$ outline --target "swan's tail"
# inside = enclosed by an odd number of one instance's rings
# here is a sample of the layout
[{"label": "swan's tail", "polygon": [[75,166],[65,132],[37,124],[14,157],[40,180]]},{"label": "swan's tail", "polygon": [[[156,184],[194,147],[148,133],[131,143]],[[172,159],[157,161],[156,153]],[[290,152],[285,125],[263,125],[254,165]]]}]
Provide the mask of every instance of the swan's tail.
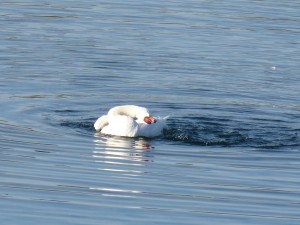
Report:
[{"label": "swan's tail", "polygon": [[108,124],[108,116],[106,115],[104,115],[99,118],[97,120],[94,124],[94,129],[95,127],[96,131],[101,131],[103,127],[107,126]]}]

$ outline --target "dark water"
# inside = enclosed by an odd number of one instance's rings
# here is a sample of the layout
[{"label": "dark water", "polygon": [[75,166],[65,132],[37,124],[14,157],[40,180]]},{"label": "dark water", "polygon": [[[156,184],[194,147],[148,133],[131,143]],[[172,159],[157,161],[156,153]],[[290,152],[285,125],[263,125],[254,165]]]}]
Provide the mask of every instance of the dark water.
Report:
[{"label": "dark water", "polygon": [[[196,224],[299,224],[300,194],[300,100],[299,3],[295,1],[192,1],[67,1],[46,0],[42,1],[1,1],[0,6],[1,35],[0,40],[0,87],[1,93],[0,136],[0,218],[3,224]],[[135,104],[148,107],[154,116],[169,116],[168,127],[161,137],[153,139],[109,137],[94,133],[93,122],[111,107],[123,104]]]}]

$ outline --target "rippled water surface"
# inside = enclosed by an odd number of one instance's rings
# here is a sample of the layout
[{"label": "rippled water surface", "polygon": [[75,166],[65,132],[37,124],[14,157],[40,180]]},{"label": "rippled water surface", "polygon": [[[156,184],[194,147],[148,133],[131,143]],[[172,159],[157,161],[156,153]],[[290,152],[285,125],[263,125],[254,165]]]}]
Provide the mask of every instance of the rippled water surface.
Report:
[{"label": "rippled water surface", "polygon": [[[299,65],[300,59],[299,2],[290,0],[276,1],[166,1],[60,1],[54,0],[32,1],[4,1],[0,3],[1,36],[0,41],[0,101],[1,105],[0,122],[0,215],[1,223],[8,225],[41,224],[223,224],[299,224],[300,194],[300,72]],[[168,127],[162,136],[154,139],[109,137],[96,133],[93,128],[94,121],[111,107],[124,104],[135,104],[148,107],[154,116],[169,116]]]}]

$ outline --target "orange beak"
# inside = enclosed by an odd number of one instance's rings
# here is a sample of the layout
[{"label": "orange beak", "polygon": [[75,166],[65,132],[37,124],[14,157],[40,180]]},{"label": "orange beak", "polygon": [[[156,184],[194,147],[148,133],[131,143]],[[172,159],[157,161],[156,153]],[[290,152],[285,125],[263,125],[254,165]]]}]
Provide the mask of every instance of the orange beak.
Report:
[{"label": "orange beak", "polygon": [[155,123],[156,123],[156,119],[155,118],[150,116],[146,116],[144,119],[144,122],[148,124]]}]

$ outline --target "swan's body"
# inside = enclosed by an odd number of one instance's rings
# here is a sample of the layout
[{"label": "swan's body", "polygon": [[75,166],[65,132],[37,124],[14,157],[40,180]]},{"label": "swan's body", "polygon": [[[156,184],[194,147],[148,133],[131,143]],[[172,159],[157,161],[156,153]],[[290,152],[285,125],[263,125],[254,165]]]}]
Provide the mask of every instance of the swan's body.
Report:
[{"label": "swan's body", "polygon": [[111,135],[131,137],[136,137],[140,136],[145,137],[152,137],[159,136],[166,125],[165,123],[165,119],[161,118],[156,119],[150,115],[148,109],[141,107],[133,105],[126,105],[122,106],[118,106],[113,108],[109,110],[108,114],[102,116],[95,122],[94,126],[96,130],[104,134]]}]

